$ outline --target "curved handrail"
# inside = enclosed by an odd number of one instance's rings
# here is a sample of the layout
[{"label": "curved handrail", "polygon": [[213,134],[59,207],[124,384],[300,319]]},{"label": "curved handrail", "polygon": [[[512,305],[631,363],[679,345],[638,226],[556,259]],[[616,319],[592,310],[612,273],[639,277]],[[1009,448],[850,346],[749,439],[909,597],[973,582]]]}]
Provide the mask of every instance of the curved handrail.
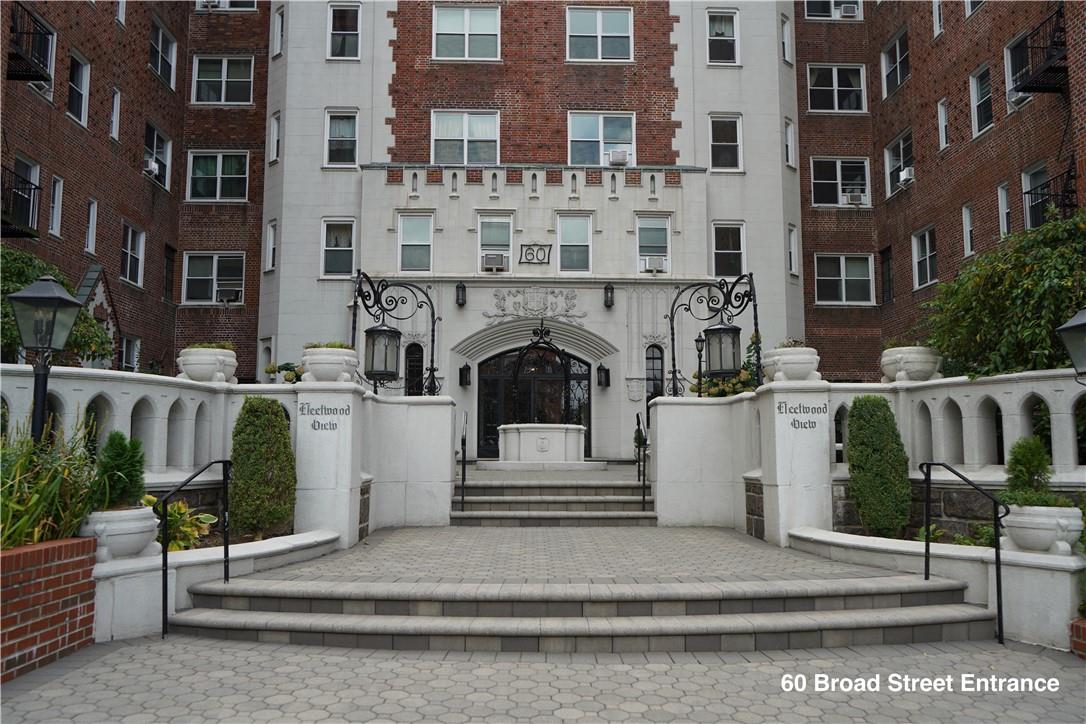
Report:
[{"label": "curved handrail", "polygon": [[463,423],[461,439],[461,512],[466,511],[466,504],[465,500],[466,492],[466,471],[467,467],[466,448],[466,442],[468,422],[468,413],[466,409],[463,413]]},{"label": "curved handrail", "polygon": [[638,483],[640,484],[642,492],[642,512],[647,511],[647,488],[648,486],[645,456],[645,450],[647,447],[647,441],[641,419],[640,412],[635,413],[635,422],[637,435],[635,441],[635,458],[637,467]]}]

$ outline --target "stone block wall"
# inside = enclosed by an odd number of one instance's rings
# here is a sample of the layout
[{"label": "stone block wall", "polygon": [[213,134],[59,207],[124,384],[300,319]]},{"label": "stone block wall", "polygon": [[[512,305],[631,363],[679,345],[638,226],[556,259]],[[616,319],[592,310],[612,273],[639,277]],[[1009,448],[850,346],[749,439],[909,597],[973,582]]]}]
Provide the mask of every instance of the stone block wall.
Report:
[{"label": "stone block wall", "polygon": [[746,484],[746,530],[747,534],[763,540],[765,539],[765,528],[764,507],[763,486],[761,482],[748,482]]}]

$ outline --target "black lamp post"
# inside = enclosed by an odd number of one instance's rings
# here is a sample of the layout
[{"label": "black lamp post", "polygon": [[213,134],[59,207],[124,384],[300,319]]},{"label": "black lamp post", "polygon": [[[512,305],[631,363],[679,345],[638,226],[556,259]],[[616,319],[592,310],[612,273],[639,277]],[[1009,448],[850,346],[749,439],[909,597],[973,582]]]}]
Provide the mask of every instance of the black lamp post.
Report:
[{"label": "black lamp post", "polygon": [[698,336],[695,340],[695,344],[698,361],[698,398],[702,397],[702,390],[704,383],[702,373],[703,355],[705,343],[705,338],[700,332]]},{"label": "black lamp post", "polygon": [[82,305],[74,298],[51,276],[43,276],[23,289],[8,295],[24,349],[36,352],[34,363],[34,384],[31,432],[34,443],[41,442],[46,420],[48,377],[53,353],[63,351]]},{"label": "black lamp post", "polygon": [[1080,378],[1086,374],[1086,307],[1078,312],[1069,320],[1056,330],[1060,336],[1071,357],[1073,366],[1076,372],[1076,380],[1079,384],[1086,385]]}]

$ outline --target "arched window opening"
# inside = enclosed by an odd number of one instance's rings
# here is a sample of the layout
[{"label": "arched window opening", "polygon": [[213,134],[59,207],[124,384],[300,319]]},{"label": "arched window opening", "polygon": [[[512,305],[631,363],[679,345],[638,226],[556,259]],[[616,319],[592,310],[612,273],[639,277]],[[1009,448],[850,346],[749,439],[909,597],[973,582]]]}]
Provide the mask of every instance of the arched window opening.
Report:
[{"label": "arched window opening", "polygon": [[847,407],[843,405],[837,409],[834,418],[834,463],[844,463],[848,462],[847,453],[848,429],[848,416],[849,412]]},{"label": "arched window opening", "polygon": [[977,420],[978,432],[977,438],[978,448],[978,463],[984,465],[1004,465],[1004,449],[1002,415],[998,404],[992,398],[986,398],[979,404]]},{"label": "arched window opening", "polygon": [[1025,434],[1038,437],[1042,441],[1051,459],[1052,453],[1052,436],[1050,412],[1048,406],[1042,398],[1036,395],[1029,395],[1023,403],[1022,412],[1025,423]]},{"label": "arched window opening", "polygon": [[419,396],[423,394],[424,376],[423,347],[417,343],[410,343],[405,350],[405,396]]},{"label": "arched window opening", "polygon": [[664,394],[664,353],[661,345],[653,344],[646,347],[645,358],[645,389],[646,411],[646,424],[651,426],[651,416],[648,405],[652,400]]},{"label": "arched window opening", "polygon": [[948,400],[943,410],[943,427],[944,457],[946,462],[950,464],[964,464],[964,445],[962,410],[954,400]]},{"label": "arched window opening", "polygon": [[914,466],[924,462],[932,461],[933,450],[932,419],[930,411],[926,403],[920,402],[917,407],[917,423],[914,430],[913,451],[914,458],[912,462]]}]

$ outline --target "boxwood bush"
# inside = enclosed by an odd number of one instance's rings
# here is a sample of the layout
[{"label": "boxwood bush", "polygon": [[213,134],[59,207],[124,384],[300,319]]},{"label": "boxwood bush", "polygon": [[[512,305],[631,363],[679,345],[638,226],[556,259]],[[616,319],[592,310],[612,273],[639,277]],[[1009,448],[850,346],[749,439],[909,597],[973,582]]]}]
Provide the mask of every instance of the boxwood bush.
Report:
[{"label": "boxwood bush", "polygon": [[850,478],[849,495],[856,504],[861,523],[871,534],[887,537],[897,537],[908,521],[911,497],[911,487],[908,477],[908,460],[889,402],[882,397],[866,395],[856,397],[849,413],[847,451]]},{"label": "boxwood bush", "polygon": [[230,490],[230,505],[231,521],[240,532],[253,534],[258,540],[267,533],[278,533],[288,529],[293,516],[296,483],[295,458],[291,445],[288,422],[280,403],[270,398],[246,396],[233,431],[232,449],[233,475]]},{"label": "boxwood bush", "polygon": [[96,484],[98,489],[95,504],[97,510],[123,508],[137,506],[145,493],[144,476],[144,466],[145,458],[141,442],[137,439],[128,439],[121,431],[112,431],[98,454],[98,474]]}]

